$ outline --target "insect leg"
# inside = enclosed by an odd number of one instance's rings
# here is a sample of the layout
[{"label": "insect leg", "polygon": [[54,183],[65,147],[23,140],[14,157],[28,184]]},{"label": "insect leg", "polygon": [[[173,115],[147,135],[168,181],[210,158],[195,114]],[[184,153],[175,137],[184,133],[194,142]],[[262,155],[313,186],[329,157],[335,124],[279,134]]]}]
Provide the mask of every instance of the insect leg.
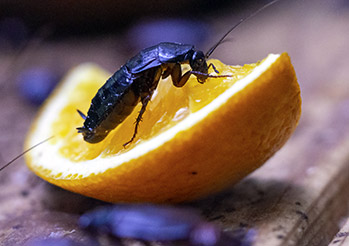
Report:
[{"label": "insect leg", "polygon": [[216,68],[213,63],[210,63],[208,66],[208,70],[211,66],[212,67],[214,71],[218,74],[219,72]]},{"label": "insect leg", "polygon": [[[185,73],[182,76],[182,72],[181,67],[179,63],[175,63],[172,67],[167,69],[164,74],[165,74],[167,78],[170,74],[173,82],[173,85],[177,87],[182,87],[185,85],[189,78],[192,74],[197,76],[198,77],[205,78],[209,77],[213,78],[230,77],[232,76],[230,75],[213,75],[197,71],[190,70]],[[219,72],[211,62],[207,68],[212,67],[216,73],[220,73]],[[204,83],[204,79],[198,79],[199,84],[200,83]]]},{"label": "insect leg", "polygon": [[171,75],[173,69],[176,63],[173,64],[169,63],[167,64],[163,64],[163,72],[161,78],[164,79]]},{"label": "insect leg", "polygon": [[122,145],[125,147],[132,142],[135,138],[137,134],[138,130],[139,124],[142,120],[142,117],[146,109],[147,105],[151,98],[152,94],[153,93],[149,93],[148,95],[141,99],[142,105],[142,107],[136,119],[134,132],[132,137],[129,141]]},{"label": "insect leg", "polygon": [[179,63],[176,63],[173,67],[170,74],[173,82],[173,85],[177,87],[183,87],[188,80],[191,74],[192,74],[191,71],[187,71],[183,76],[182,73],[181,67]]}]

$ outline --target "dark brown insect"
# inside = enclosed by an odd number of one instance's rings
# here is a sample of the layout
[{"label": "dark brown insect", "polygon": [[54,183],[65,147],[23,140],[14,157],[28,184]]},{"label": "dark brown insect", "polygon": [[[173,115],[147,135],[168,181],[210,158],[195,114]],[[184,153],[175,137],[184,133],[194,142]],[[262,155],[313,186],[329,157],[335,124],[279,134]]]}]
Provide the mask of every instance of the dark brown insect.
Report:
[{"label": "dark brown insect", "polygon": [[[207,65],[206,60],[211,53],[205,54],[201,51],[197,50],[191,45],[165,42],[143,50],[131,59],[110,77],[104,85],[100,88],[95,96],[92,100],[90,108],[86,117],[82,112],[78,110],[79,114],[85,121],[82,127],[77,128],[79,133],[83,134],[84,140],[90,143],[97,143],[103,140],[108,134],[112,130],[121,123],[129,116],[140,101],[142,106],[135,123],[135,129],[132,137],[124,146],[132,142],[136,136],[140,122],[148,104],[154,92],[158,85],[159,80],[171,76],[174,86],[181,87],[185,84],[191,75],[195,75],[199,83],[204,83],[208,77],[227,77],[230,75],[211,75],[207,73],[210,66],[218,72],[214,67],[213,64]],[[189,63],[191,70],[182,75],[181,64]]]},{"label": "dark brown insect", "polygon": [[[230,77],[230,75],[214,75],[208,74],[209,67],[212,67],[217,74],[218,72],[212,63],[208,65],[206,61],[217,47],[222,43],[226,36],[244,21],[252,17],[261,11],[279,0],[275,0],[265,5],[244,19],[242,19],[225,33],[221,39],[205,54],[191,45],[165,42],[145,49],[129,60],[119,70],[114,73],[98,91],[91,103],[87,116],[78,110],[81,117],[85,120],[82,127],[77,128],[78,132],[82,133],[84,140],[90,143],[97,143],[103,140],[109,133],[129,116],[139,102],[142,102],[142,107],[136,119],[134,132],[130,140],[123,145],[126,146],[134,140],[137,134],[139,125],[143,115],[155,89],[157,88],[160,78],[165,78],[171,75],[174,86],[181,87],[186,83],[191,75],[196,76],[199,83],[204,83],[208,77],[216,78],[221,77]],[[181,64],[190,64],[191,69],[182,75]]]},{"label": "dark brown insect", "polygon": [[231,234],[223,232],[217,225],[205,221],[196,210],[190,209],[185,209],[176,207],[146,204],[127,204],[123,205],[116,205],[108,207],[99,208],[94,211],[86,213],[80,217],[79,223],[80,227],[96,232],[108,234],[118,238],[131,238],[141,240],[146,242],[151,241],[169,242],[180,241],[187,243],[184,245],[193,246],[250,246],[255,238],[256,231],[252,229],[248,230],[238,230]]}]

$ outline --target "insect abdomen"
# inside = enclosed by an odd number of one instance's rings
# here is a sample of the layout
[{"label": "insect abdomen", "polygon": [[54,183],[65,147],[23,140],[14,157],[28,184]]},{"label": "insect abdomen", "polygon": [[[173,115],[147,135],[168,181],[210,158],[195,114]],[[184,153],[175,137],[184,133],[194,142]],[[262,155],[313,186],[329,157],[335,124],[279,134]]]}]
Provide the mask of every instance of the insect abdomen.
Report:
[{"label": "insect abdomen", "polygon": [[84,135],[85,140],[91,143],[95,143],[100,141],[105,138],[107,134],[124,120],[133,110],[139,101],[139,96],[132,90],[130,85],[134,82],[130,75],[125,67],[123,67],[109,78],[105,84],[100,88],[95,96],[92,100],[90,108],[83,126],[84,130],[81,131]]}]

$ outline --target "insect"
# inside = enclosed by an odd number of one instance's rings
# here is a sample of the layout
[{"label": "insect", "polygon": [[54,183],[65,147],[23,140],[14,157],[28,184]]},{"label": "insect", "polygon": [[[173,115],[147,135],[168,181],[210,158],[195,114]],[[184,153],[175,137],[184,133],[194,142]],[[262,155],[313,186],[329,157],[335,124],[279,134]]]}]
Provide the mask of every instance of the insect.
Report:
[{"label": "insect", "polygon": [[[185,85],[191,75],[195,75],[199,83],[204,83],[207,78],[230,77],[230,75],[213,75],[208,73],[208,70],[211,66],[215,72],[219,73],[212,63],[208,65],[206,61],[217,47],[222,43],[226,36],[245,20],[255,15],[278,0],[276,0],[267,4],[246,18],[241,20],[225,33],[221,39],[205,54],[201,51],[196,49],[193,45],[166,42],[144,49],[135,56],[127,61],[119,70],[114,73],[98,91],[92,100],[91,105],[88,111],[87,115],[78,110],[79,115],[84,119],[83,126],[77,128],[79,134],[81,132],[85,141],[91,143],[97,143],[103,140],[106,136],[129,116],[140,101],[142,106],[136,119],[134,132],[130,140],[124,144],[124,147],[131,143],[135,138],[137,134],[140,122],[148,104],[160,80],[171,76],[174,86],[181,87]],[[182,75],[181,64],[189,64],[191,69]]]},{"label": "insect", "polygon": [[[144,50],[130,60],[113,75],[100,90],[92,101],[92,105],[86,117],[82,112],[78,111],[85,120],[84,125],[78,128],[79,132],[83,134],[85,140],[89,142],[98,142],[105,138],[107,134],[128,116],[140,99],[142,103],[142,108],[137,118],[135,130],[131,139],[125,145],[133,141],[137,133],[138,125],[149,101],[156,87],[160,77],[172,76],[175,86],[182,87],[191,75],[196,76],[199,83],[203,83],[208,77],[227,76],[225,75],[211,75],[207,73],[210,66],[218,73],[212,64],[207,65],[206,60],[223,41],[229,33],[246,20],[254,16],[260,11],[281,0],[274,0],[238,22],[205,54],[201,51],[195,50],[193,46],[170,43],[155,46]],[[253,230],[249,231],[242,239],[233,238],[220,230],[215,226],[202,220],[199,216],[191,213],[158,207],[146,207],[139,205],[127,205],[111,208],[104,208],[83,215],[80,219],[80,226],[87,229],[98,231],[104,231],[118,237],[132,237],[144,240],[162,240],[166,241],[177,240],[187,240],[192,245],[212,245],[216,246],[233,245],[250,245],[253,240],[255,234]],[[79,245],[68,239],[43,239],[41,245],[52,245],[57,242],[57,245]],[[0,168],[1,171],[31,150],[53,138],[53,136],[29,148]],[[180,63],[190,62],[191,70],[181,75]],[[166,55],[165,49],[172,55],[172,60],[167,57],[163,63],[155,55]],[[119,112],[115,113],[109,105],[114,100]],[[112,88],[117,78],[120,88]],[[118,97],[111,99],[113,90],[116,90]],[[130,214],[134,214],[135,221],[130,220]],[[211,232],[212,237],[207,238],[207,232]],[[40,245],[36,242],[29,245]],[[153,61],[159,65],[153,66]],[[143,87],[134,89],[137,85]],[[161,52],[156,50],[163,47]],[[127,64],[132,65],[130,70]],[[119,219],[124,216],[125,220]]]},{"label": "insect", "polygon": [[[213,52],[235,28],[245,21],[253,17],[265,9],[282,0],[273,0],[255,11],[246,17],[241,19],[223,35],[221,39],[203,56],[203,52],[195,50],[192,45],[184,45],[173,43],[164,43],[165,49],[170,50],[172,57],[176,61],[171,63],[169,58],[167,63],[160,64],[161,59],[150,59],[149,52],[154,55],[161,53],[150,52],[154,47],[147,48],[130,60],[123,66],[106,82],[93,99],[87,117],[79,109],[78,112],[85,121],[83,126],[77,128],[79,132],[83,134],[85,141],[95,143],[102,141],[106,137],[108,133],[124,120],[132,111],[136,103],[132,96],[136,96],[133,92],[126,93],[133,88],[136,83],[130,83],[127,77],[122,77],[125,84],[121,84],[120,87],[115,89],[122,94],[118,97],[112,95],[113,90],[109,89],[110,85],[115,85],[115,77],[122,75],[132,75],[130,71],[126,65],[132,61],[134,71],[137,71],[137,68],[143,71],[141,80],[147,82],[144,86],[149,89],[143,93],[149,96],[138,95],[139,98],[145,98],[142,102],[142,107],[137,119],[134,133],[132,137],[128,142],[124,144],[125,146],[133,141],[137,133],[139,123],[152,94],[158,84],[153,82],[160,76],[159,73],[162,72],[162,66],[167,68],[161,76],[164,77],[170,76],[177,78],[177,86],[183,86],[190,76],[192,74],[197,76],[198,81],[202,83],[208,77],[217,77],[220,75],[211,75],[206,73],[211,65],[215,71],[213,64],[207,65],[206,60]],[[31,150],[53,138],[53,135],[45,140],[38,143],[23,152],[17,156],[0,168],[0,172]],[[179,63],[180,59],[188,62],[192,61],[193,65],[192,70],[187,72],[183,75],[174,73],[181,72]],[[117,98],[116,104],[120,112],[115,112],[111,114],[113,103],[105,99],[114,100]],[[180,54],[173,47],[179,47],[179,52],[186,51],[183,56],[177,56]],[[151,61],[160,65],[150,68]],[[191,61],[188,54],[194,54],[194,50],[198,56],[191,56]],[[130,106],[124,106],[131,101],[135,102]],[[149,81],[145,75],[149,76],[154,79]],[[116,120],[111,118],[116,113]],[[145,54],[148,62],[142,56]],[[156,45],[157,48],[164,46],[162,45]],[[121,110],[125,114],[120,114]],[[133,76],[132,81],[136,80]],[[173,54],[178,55],[173,57]],[[228,75],[221,75],[225,77]],[[171,72],[174,72],[173,76]],[[142,90],[136,90],[139,92]]]},{"label": "insect", "polygon": [[131,238],[141,240],[146,242],[153,241],[167,242],[176,241],[182,241],[191,246],[199,245],[216,246],[234,246],[243,245],[247,246],[251,245],[255,238],[255,230],[251,229],[246,231],[235,231],[230,234],[224,232],[215,224],[205,221],[196,210],[162,205],[142,204],[125,204],[123,205],[106,206],[84,214],[80,217],[79,222],[80,227],[94,232],[105,233],[118,238]]},{"label": "insect", "polygon": [[100,246],[99,239],[103,237],[103,245],[124,245],[121,239],[135,239],[141,241],[143,245],[154,245],[150,243],[155,241],[161,245],[212,246],[251,246],[256,239],[257,230],[253,228],[241,228],[226,232],[212,222],[208,222],[200,215],[199,211],[189,208],[182,208],[165,205],[139,204],[124,204],[122,205],[104,206],[87,212],[80,216],[78,223],[79,227],[84,230],[88,237],[84,237],[83,242],[73,240],[67,237],[47,238],[35,238],[25,246],[54,245],[61,246],[65,245],[80,246]]},{"label": "insect", "polygon": [[[123,145],[125,146],[132,142],[135,138],[143,115],[150,100],[160,80],[171,76],[174,86],[181,87],[186,83],[191,75],[195,75],[199,83],[204,83],[209,76],[214,78],[230,76],[228,75],[212,75],[207,73],[210,66],[217,72],[218,72],[212,63],[207,65],[206,60],[210,53],[204,54],[202,51],[196,50],[194,46],[177,43],[164,42],[143,50],[131,59],[110,77],[104,85],[100,88],[95,96],[92,100],[87,116],[78,110],[79,113],[85,121],[82,127],[77,128],[79,133],[82,133],[84,140],[90,143],[97,143],[103,140],[108,134],[113,129],[125,120],[131,113],[140,100],[142,106],[135,123],[135,128],[132,138]],[[182,75],[181,64],[188,63],[192,69]]]}]

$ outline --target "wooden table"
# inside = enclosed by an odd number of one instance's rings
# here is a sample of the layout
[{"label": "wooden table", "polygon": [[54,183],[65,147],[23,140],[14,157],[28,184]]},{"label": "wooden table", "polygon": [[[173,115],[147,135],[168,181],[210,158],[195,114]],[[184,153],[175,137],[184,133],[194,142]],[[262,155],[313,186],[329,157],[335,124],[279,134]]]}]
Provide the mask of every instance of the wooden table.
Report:
[{"label": "wooden table", "polygon": [[[269,53],[289,52],[297,74],[302,91],[303,107],[302,117],[298,128],[285,147],[262,167],[233,187],[222,193],[188,205],[201,209],[208,220],[218,224],[228,231],[242,227],[256,229],[257,233],[254,246],[305,245],[349,245],[348,236],[349,166],[349,9],[342,0],[342,7],[338,7],[340,1],[309,0],[307,1],[285,1],[272,7],[253,19],[243,24],[232,36],[233,42],[224,43],[213,55],[227,63],[249,63],[263,58]],[[81,213],[104,203],[62,190],[39,179],[26,168],[22,158],[0,174],[0,245],[20,245],[33,237],[69,237],[83,242],[88,237],[87,233],[76,227],[76,221]],[[0,150],[0,163],[5,163],[22,151],[22,146],[25,135],[36,112],[36,108],[29,105],[18,96],[14,80],[15,74],[21,69],[34,64],[61,64],[63,70],[85,61],[95,62],[111,70],[122,64],[127,57],[121,44],[126,40],[120,34],[94,38],[45,43],[21,54],[14,63],[12,54],[0,54],[1,87]],[[217,33],[212,40],[238,20],[227,11],[211,20]],[[142,245],[142,243],[126,240],[123,245]]]}]

